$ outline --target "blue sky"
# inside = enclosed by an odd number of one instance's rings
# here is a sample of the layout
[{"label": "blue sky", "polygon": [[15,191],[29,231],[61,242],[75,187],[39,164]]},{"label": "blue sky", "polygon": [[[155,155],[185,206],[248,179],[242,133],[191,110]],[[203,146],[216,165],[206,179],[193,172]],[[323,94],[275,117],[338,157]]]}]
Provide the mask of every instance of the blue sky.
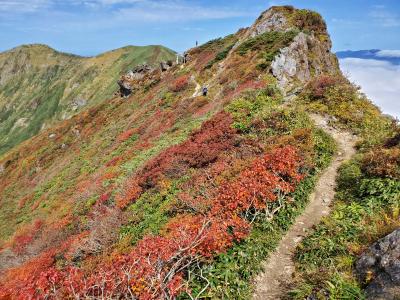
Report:
[{"label": "blue sky", "polygon": [[314,9],[320,12],[326,20],[334,43],[334,50],[355,49],[400,49],[400,0],[377,1],[367,0],[295,0],[291,1],[221,0],[69,0],[0,0],[0,51],[6,50],[21,44],[34,43],[42,43],[47,44],[59,50],[84,55],[92,55],[127,45],[162,44],[175,50],[181,51],[194,45],[196,40],[202,43],[214,38],[234,32],[239,28],[249,26],[261,12],[271,5],[291,4],[297,7]]}]

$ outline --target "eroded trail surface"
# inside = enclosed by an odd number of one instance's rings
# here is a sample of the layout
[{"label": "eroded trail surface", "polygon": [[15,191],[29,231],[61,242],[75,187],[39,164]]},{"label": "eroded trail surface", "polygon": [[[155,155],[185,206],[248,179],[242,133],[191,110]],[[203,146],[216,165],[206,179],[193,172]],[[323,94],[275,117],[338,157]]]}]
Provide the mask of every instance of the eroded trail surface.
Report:
[{"label": "eroded trail surface", "polygon": [[330,134],[336,141],[338,145],[338,152],[331,164],[321,175],[316,185],[314,192],[310,197],[310,201],[303,214],[298,217],[295,222],[280,242],[277,248],[263,264],[264,272],[255,278],[255,292],[252,298],[256,300],[280,299],[284,291],[284,286],[291,282],[295,267],[292,259],[297,246],[308,233],[312,227],[320,222],[321,218],[329,213],[329,206],[333,199],[335,194],[335,180],[339,166],[345,161],[351,158],[354,153],[355,137],[349,133],[335,129],[327,125],[327,121],[322,116],[316,115],[311,116],[316,125]]}]

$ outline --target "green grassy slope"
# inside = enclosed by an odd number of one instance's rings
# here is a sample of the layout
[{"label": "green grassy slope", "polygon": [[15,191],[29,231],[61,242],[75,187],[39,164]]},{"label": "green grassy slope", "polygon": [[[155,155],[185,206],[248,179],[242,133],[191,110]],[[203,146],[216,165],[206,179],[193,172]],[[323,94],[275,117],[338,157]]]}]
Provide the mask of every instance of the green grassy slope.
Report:
[{"label": "green grassy slope", "polygon": [[58,52],[44,45],[28,45],[16,48],[0,54],[0,154],[36,134],[44,127],[49,127],[57,121],[69,118],[87,106],[91,106],[111,97],[118,87],[116,82],[120,74],[141,63],[155,64],[162,60],[174,59],[175,55],[173,51],[161,46],[147,46],[143,47],[129,46],[102,54],[95,57],[86,58]]}]

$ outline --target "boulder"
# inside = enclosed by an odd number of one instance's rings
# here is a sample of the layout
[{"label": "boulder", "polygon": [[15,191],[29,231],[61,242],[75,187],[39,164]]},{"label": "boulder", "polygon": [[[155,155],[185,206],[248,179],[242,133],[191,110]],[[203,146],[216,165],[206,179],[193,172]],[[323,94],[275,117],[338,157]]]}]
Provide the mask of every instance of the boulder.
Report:
[{"label": "boulder", "polygon": [[160,63],[160,68],[162,72],[164,72],[168,70],[172,67],[173,64],[172,61],[163,61],[161,62]]},{"label": "boulder", "polygon": [[117,82],[120,88],[119,92],[120,92],[121,97],[127,97],[132,93],[132,89],[131,82],[127,80],[124,77]]},{"label": "boulder", "polygon": [[134,88],[134,87],[139,81],[144,79],[148,74],[154,71],[154,68],[146,64],[142,64],[137,66],[133,69],[129,71],[124,75],[121,76],[120,80],[117,82],[120,88],[119,92],[122,97],[127,97],[133,92]]},{"label": "boulder", "polygon": [[400,228],[376,242],[365,252],[360,257],[356,264],[356,272],[361,282],[366,283],[366,287],[367,299],[380,299],[391,300],[400,299]]},{"label": "boulder", "polygon": [[72,102],[71,107],[72,105],[72,110],[75,111],[79,109],[79,108],[84,106],[87,105],[87,100],[83,98],[79,98],[79,97],[75,99]]}]

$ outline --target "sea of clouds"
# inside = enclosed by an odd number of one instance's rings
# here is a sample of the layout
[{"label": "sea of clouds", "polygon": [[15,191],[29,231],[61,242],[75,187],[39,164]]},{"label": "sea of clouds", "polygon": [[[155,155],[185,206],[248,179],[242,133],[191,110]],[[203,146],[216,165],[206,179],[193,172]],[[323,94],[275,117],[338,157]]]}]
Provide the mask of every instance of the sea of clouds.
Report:
[{"label": "sea of clouds", "polygon": [[381,50],[376,55],[381,59],[384,57],[388,57],[387,61],[381,60],[357,58],[344,58],[339,60],[340,62],[341,70],[348,76],[350,80],[361,86],[361,90],[377,105],[380,107],[383,112],[400,119],[400,65],[393,64],[389,60],[389,58],[400,57],[400,50]]}]

